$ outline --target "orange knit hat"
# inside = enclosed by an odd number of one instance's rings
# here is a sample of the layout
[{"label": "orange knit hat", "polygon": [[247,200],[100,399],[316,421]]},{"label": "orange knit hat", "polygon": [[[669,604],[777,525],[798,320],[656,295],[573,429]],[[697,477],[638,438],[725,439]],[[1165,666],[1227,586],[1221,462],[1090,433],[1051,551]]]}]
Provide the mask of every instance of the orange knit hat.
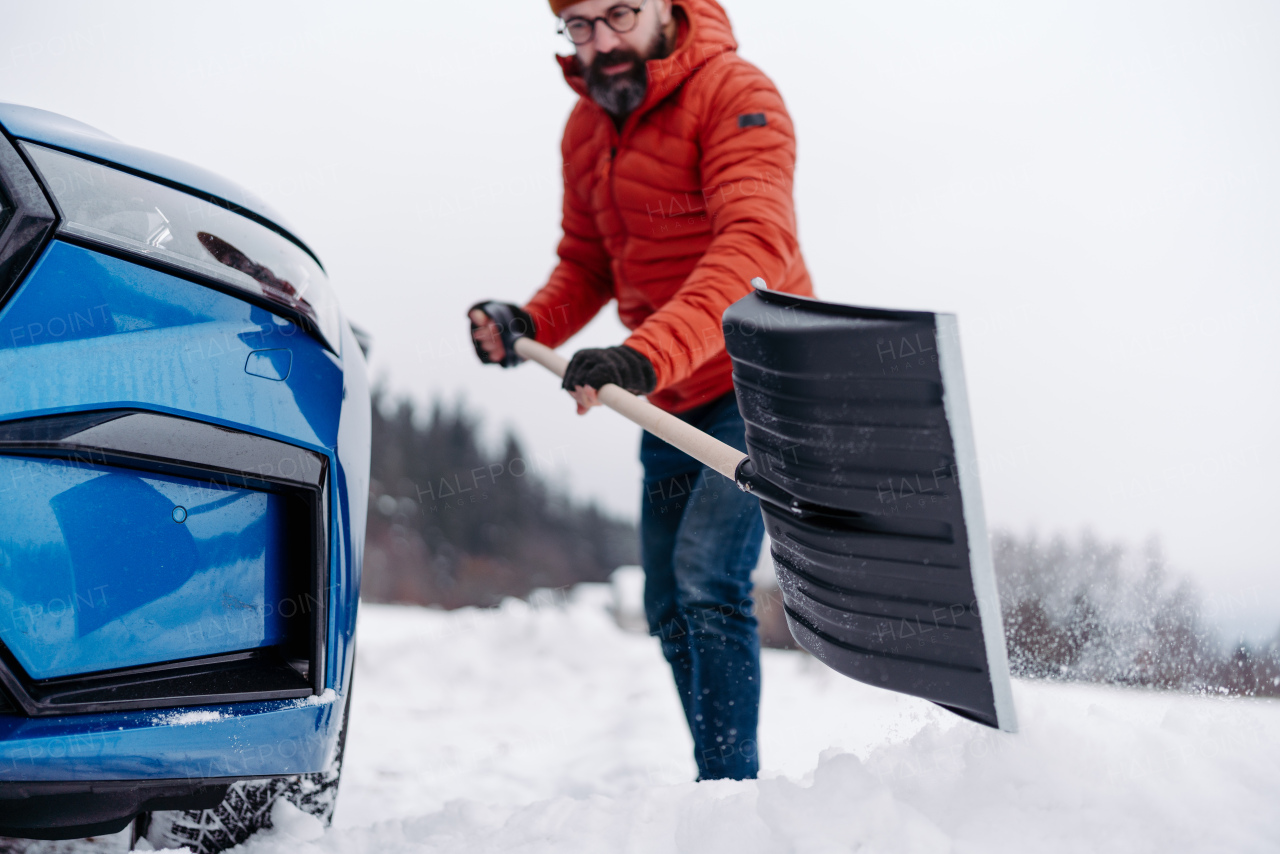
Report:
[{"label": "orange knit hat", "polygon": [[550,0],[550,6],[553,13],[558,17],[564,9],[580,0]]}]

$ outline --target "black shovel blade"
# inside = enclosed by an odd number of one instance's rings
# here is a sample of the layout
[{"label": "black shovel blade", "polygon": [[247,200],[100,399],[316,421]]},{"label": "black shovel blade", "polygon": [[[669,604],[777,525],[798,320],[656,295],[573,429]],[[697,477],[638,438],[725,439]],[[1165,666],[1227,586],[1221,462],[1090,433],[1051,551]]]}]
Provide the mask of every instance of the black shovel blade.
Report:
[{"label": "black shovel blade", "polygon": [[984,515],[956,324],[954,315],[858,308],[761,289],[727,308],[722,320],[750,457],[739,475],[759,495],[790,630],[799,644],[833,669],[859,681],[927,699],[971,720],[1007,731],[1017,731],[1002,624]]}]

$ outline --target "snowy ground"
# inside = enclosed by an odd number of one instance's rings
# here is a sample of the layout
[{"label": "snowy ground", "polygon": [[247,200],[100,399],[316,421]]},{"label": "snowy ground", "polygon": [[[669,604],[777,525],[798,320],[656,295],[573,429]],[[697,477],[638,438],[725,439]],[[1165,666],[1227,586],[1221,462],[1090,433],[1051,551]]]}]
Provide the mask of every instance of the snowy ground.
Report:
[{"label": "snowy ground", "polygon": [[1280,702],[1207,698],[1077,685],[1014,683],[1023,732],[1010,737],[957,719],[930,705],[847,681],[801,653],[765,651],[761,741],[763,773],[760,781],[693,784],[691,746],[664,663],[652,638],[619,630],[606,610],[608,587],[581,587],[569,601],[509,602],[499,610],[445,612],[386,606],[362,606],[355,701],[336,824],[323,835],[300,820],[261,834],[242,847],[243,854],[393,854],[397,852],[677,852],[752,854],[759,852],[1058,852],[1280,852]]}]

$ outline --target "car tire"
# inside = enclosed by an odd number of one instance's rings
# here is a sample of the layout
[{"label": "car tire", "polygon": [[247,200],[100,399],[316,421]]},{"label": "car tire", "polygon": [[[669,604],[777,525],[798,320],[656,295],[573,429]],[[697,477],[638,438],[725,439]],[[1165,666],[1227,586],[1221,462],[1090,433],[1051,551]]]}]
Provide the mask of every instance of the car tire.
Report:
[{"label": "car tire", "polygon": [[303,812],[316,817],[327,827],[331,824],[337,797],[349,720],[351,691],[349,686],[343,713],[343,720],[333,761],[324,771],[291,776],[239,781],[231,784],[223,801],[217,808],[199,810],[159,811],[140,817],[135,836],[143,837],[157,849],[189,848],[195,854],[214,854],[241,844],[257,831],[272,827],[272,812],[279,799],[286,799]]}]

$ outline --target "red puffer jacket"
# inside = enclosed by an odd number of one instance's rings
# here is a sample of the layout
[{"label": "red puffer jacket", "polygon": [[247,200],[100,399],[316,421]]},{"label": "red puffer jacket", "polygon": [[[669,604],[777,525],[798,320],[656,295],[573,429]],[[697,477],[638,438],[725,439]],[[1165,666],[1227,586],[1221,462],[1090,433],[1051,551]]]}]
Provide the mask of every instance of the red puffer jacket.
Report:
[{"label": "red puffer jacket", "polygon": [[794,129],[778,91],[762,72],[739,57],[727,15],[714,0],[674,0],[678,29],[677,48],[669,58],[647,62],[649,86],[645,99],[618,132],[611,118],[589,98],[577,58],[559,56],[568,84],[581,96],[567,123],[562,143],[564,166],[563,237],[558,247],[559,261],[548,282],[525,307],[535,319],[537,340],[555,348],[577,332],[612,298],[617,298],[620,320],[633,333],[624,343],[651,359],[658,383],[649,400],[668,411],[680,412],[732,390],[731,365],[725,351],[720,318],[724,309],[750,290],[750,278],[761,276],[772,289],[812,295],[810,280],[799,249],[792,191],[795,151]]}]

